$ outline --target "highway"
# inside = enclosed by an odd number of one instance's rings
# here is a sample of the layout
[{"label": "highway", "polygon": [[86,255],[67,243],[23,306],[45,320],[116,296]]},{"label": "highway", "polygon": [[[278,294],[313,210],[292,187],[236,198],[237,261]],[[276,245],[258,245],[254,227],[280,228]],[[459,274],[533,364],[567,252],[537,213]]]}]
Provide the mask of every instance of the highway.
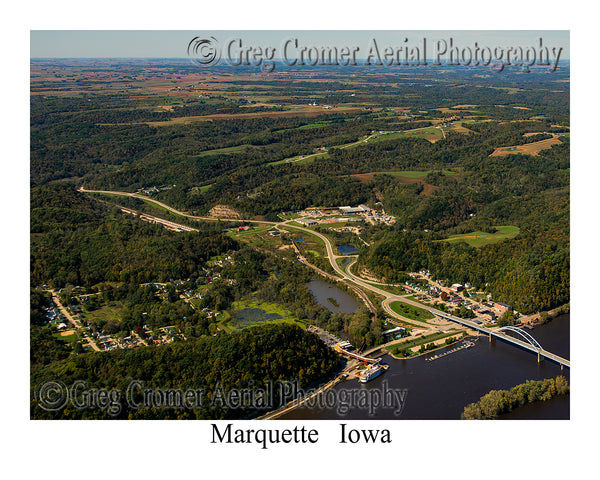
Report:
[{"label": "highway", "polygon": [[82,186],[77,190],[84,193],[97,193],[110,195],[123,196],[135,198],[153,203],[177,215],[189,218],[194,220],[215,221],[219,220],[240,222],[240,221],[252,223],[277,225],[278,222],[263,221],[257,220],[251,220],[235,218],[216,217],[206,216],[195,216],[182,212],[159,201],[137,193],[115,191],[95,190],[88,190]]},{"label": "highway", "polygon": [[[349,255],[336,255],[331,242],[328,237],[318,232],[305,227],[289,224],[295,220],[288,220],[280,222],[276,222],[253,220],[194,216],[175,209],[161,202],[136,193],[96,190],[88,190],[81,187],[77,190],[86,193],[96,193],[125,196],[136,198],[154,203],[178,215],[197,220],[216,221],[216,220],[244,222],[272,225],[278,228],[290,228],[302,231],[315,236],[322,240],[326,248],[327,255],[330,265],[339,276],[341,281],[348,281],[362,288],[384,297],[382,308],[392,317],[419,328],[431,331],[441,331],[444,327],[404,318],[392,310],[391,303],[398,301],[429,311],[437,317],[481,332],[489,336],[497,337],[538,354],[538,358],[544,357],[570,368],[570,361],[541,348],[536,348],[529,343],[482,326],[472,321],[453,316],[429,306],[409,299],[404,296],[393,294],[374,285],[353,274],[349,269],[356,261],[349,264],[345,272],[337,263],[336,258],[347,257]],[[358,292],[359,288],[349,285]],[[303,263],[308,263],[305,258]],[[151,218],[161,220],[157,217]],[[301,259],[302,255],[297,256]]]},{"label": "highway", "polygon": [[[96,193],[136,198],[153,203],[175,214],[196,220],[211,221],[221,220],[226,221],[247,222],[261,224],[272,225],[278,228],[290,228],[308,233],[317,237],[324,243],[330,265],[342,280],[352,282],[355,286],[349,285],[358,292],[360,287],[384,297],[382,307],[391,317],[418,328],[430,331],[439,331],[441,327],[403,317],[392,310],[390,304],[396,301],[400,301],[416,307],[427,309],[433,311],[433,309],[411,300],[398,295],[392,294],[367,282],[349,271],[345,272],[338,264],[335,259],[348,256],[335,254],[333,246],[329,238],[318,232],[305,227],[290,224],[295,220],[287,220],[280,222],[225,218],[198,216],[187,214],[157,200],[136,193],[100,190],[89,190],[82,187],[77,190],[83,193]],[[154,220],[159,220],[159,217],[151,216]],[[358,293],[364,299],[366,295]],[[366,302],[368,306],[370,302]]]}]

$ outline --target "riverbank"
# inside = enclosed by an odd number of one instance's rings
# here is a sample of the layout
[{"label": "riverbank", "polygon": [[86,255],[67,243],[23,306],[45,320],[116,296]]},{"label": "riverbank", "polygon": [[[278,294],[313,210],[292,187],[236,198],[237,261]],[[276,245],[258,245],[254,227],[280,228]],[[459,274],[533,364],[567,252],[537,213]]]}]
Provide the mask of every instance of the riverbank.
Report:
[{"label": "riverbank", "polygon": [[505,413],[509,413],[522,406],[538,402],[547,401],[557,396],[568,395],[570,390],[568,382],[564,376],[559,376],[552,378],[537,381],[529,380],[522,384],[517,385],[509,390],[493,390],[481,397],[479,401],[466,406],[461,416],[462,419],[494,419]]},{"label": "riverbank", "polygon": [[286,414],[295,409],[300,407],[318,395],[322,395],[326,391],[332,388],[338,384],[352,378],[356,378],[356,373],[352,371],[355,370],[357,366],[357,361],[351,361],[336,377],[324,384],[324,385],[313,390],[309,395],[299,398],[293,400],[275,410],[256,418],[255,420],[274,420],[285,414]]},{"label": "riverbank", "polygon": [[[408,342],[403,342],[399,341],[398,343],[385,347],[387,353],[396,360],[406,360],[419,357],[453,345],[471,336],[475,337],[479,335],[469,335],[464,332],[454,332],[432,341],[431,338],[424,337],[416,344],[411,347],[406,347],[402,349],[405,351],[409,348],[413,349],[427,344],[434,343],[437,347],[419,351],[420,350],[411,351],[411,354],[407,356],[399,356],[399,347]],[[446,343],[447,339],[456,335],[457,337],[452,342]]]}]

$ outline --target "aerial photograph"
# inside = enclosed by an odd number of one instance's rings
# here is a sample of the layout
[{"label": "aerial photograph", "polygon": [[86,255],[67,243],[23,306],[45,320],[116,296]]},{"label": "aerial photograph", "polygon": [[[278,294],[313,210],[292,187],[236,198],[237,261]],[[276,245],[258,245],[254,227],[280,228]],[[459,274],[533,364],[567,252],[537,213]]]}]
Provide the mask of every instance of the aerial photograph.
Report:
[{"label": "aerial photograph", "polygon": [[[485,419],[508,420],[570,420],[570,32],[565,30],[433,31],[88,31],[32,30],[30,68],[29,259],[30,420],[286,420],[384,421]],[[370,434],[343,426],[341,443],[358,443]],[[245,434],[224,429],[213,433],[220,441]],[[386,430],[371,435],[385,442]],[[254,422],[274,428],[281,422]],[[127,48],[144,44],[140,54]]]}]

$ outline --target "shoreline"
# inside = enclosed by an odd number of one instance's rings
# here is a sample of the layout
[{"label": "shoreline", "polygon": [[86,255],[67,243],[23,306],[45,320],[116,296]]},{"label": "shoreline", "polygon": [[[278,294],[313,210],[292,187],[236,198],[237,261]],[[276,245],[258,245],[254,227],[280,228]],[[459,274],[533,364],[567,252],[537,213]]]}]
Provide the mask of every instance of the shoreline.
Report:
[{"label": "shoreline", "polygon": [[449,347],[459,342],[469,338],[474,337],[478,339],[481,335],[477,334],[470,334],[460,338],[455,341],[448,344],[441,344],[435,348],[421,353],[417,353],[408,357],[398,357],[393,354],[389,351],[386,350],[386,354],[391,356],[394,360],[408,360],[422,356],[436,351],[446,347]]}]

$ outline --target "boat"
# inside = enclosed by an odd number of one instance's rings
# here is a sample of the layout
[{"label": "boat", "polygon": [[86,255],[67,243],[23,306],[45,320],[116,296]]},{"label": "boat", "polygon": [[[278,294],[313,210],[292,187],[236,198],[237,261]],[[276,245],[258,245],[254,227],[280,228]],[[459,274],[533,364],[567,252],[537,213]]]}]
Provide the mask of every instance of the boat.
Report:
[{"label": "boat", "polygon": [[360,383],[366,383],[384,373],[386,369],[382,364],[378,362],[377,364],[370,365],[364,370],[360,374]]}]

